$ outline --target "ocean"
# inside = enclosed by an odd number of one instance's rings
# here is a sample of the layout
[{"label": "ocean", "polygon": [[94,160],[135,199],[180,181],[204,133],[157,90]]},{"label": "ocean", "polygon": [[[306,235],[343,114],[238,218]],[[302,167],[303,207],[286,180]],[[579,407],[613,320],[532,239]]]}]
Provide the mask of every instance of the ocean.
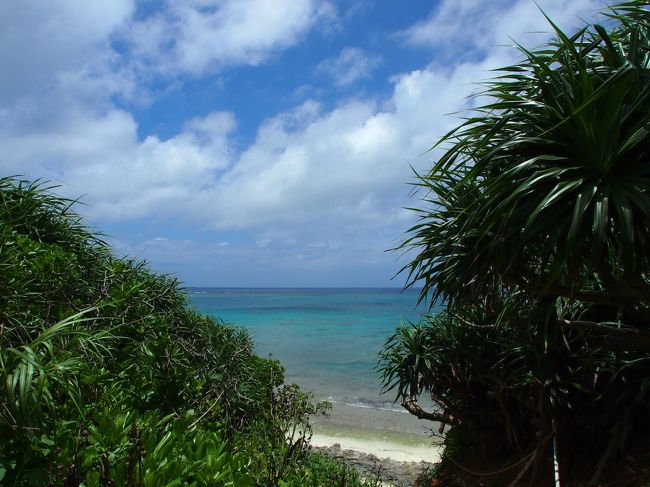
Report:
[{"label": "ocean", "polygon": [[316,426],[331,433],[340,430],[354,430],[360,435],[381,431],[383,435],[425,434],[432,424],[423,424],[393,403],[394,393],[380,394],[381,384],[377,370],[378,354],[387,339],[401,322],[417,322],[420,314],[428,311],[423,307],[416,307],[419,291],[388,288],[358,289],[299,289],[188,288],[187,292],[193,306],[200,312],[247,329],[253,338],[259,355],[279,359],[285,368],[285,382],[299,384],[303,390],[312,392],[316,398],[331,401],[334,407],[329,420],[315,422]]}]

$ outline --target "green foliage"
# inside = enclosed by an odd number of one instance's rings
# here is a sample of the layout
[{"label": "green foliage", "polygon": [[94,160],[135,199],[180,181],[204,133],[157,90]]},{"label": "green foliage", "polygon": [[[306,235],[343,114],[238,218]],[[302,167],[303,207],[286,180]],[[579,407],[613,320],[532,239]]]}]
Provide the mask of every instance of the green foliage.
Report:
[{"label": "green foliage", "polygon": [[95,414],[86,430],[76,437],[67,437],[73,441],[57,455],[57,463],[72,466],[65,474],[67,482],[80,472],[87,472],[84,485],[93,486],[107,485],[109,479],[119,485],[164,486],[168,485],[225,486],[232,485],[241,486],[252,485],[247,463],[241,454],[231,454],[222,434],[218,431],[192,426],[196,418],[191,410],[176,419],[171,415],[161,418],[157,411],[151,411],[139,419],[134,412],[120,413],[107,409]]},{"label": "green foliage", "polygon": [[281,480],[277,485],[281,487],[380,487],[382,484],[379,478],[375,476],[368,478],[362,478],[358,471],[335,460],[325,455],[316,453],[308,453],[303,461],[287,475],[285,479]]},{"label": "green foliage", "polygon": [[[435,316],[424,317],[422,321],[414,325],[402,325],[387,341],[381,354],[382,366],[382,379],[385,391],[395,390],[397,399],[412,413],[451,427],[445,438],[446,454],[451,455],[450,445],[459,445],[459,441],[451,441],[455,437],[463,437],[465,448],[452,448],[457,455],[464,449],[496,453],[500,451],[520,450],[531,441],[532,432],[528,430],[530,416],[534,411],[534,402],[529,401],[541,367],[528,357],[522,361],[520,356],[504,359],[505,355],[526,344],[526,338],[515,327],[501,326],[487,326],[485,321],[469,323],[470,310],[465,310],[464,319],[445,311]],[[438,408],[433,411],[425,411],[418,405],[418,398],[424,395],[431,398]],[[543,360],[550,361],[554,358],[543,355]],[[482,317],[474,315],[475,321]]]},{"label": "green foliage", "polygon": [[625,22],[608,33],[603,27],[584,28],[570,38],[553,25],[558,38],[548,46],[532,51],[522,48],[523,61],[501,69],[481,94],[490,101],[476,110],[475,115],[440,140],[436,146],[449,146],[427,175],[420,176],[420,185],[427,193],[420,223],[411,230],[405,246],[417,247],[418,255],[407,267],[412,281],[424,283],[423,293],[448,299],[488,299],[502,293],[502,288],[523,287],[530,292],[586,298],[586,292],[598,290],[603,296],[590,296],[595,303],[647,298],[649,288],[647,277],[650,235],[650,169],[647,162],[650,139],[650,40],[647,21],[648,11],[635,1],[638,19],[625,18]]},{"label": "green foliage", "polygon": [[309,474],[305,453],[310,444],[309,414],[322,412],[324,407],[292,386],[283,386],[283,370],[279,362],[255,356],[251,337],[243,330],[195,313],[188,305],[186,297],[173,277],[155,274],[141,262],[113,257],[107,245],[84,225],[70,207],[74,202],[52,195],[49,187],[4,177],[0,181],[0,321],[0,480],[4,485],[129,486],[214,485],[219,486],[276,485],[284,479]]},{"label": "green foliage", "polygon": [[304,463],[312,433],[310,418],[315,415],[325,414],[331,408],[331,404],[324,402],[315,402],[311,394],[302,393],[297,385],[293,384],[268,389],[268,395],[264,409],[255,420],[253,424],[253,440],[249,445],[249,455],[257,466],[256,471],[260,473],[256,483],[266,485],[276,485],[290,471],[296,471],[297,466]]},{"label": "green foliage", "polygon": [[[386,342],[380,367],[386,390],[394,390],[405,408],[417,416],[443,423],[450,431],[447,458],[459,458],[468,451],[514,464],[517,482],[527,477],[532,485],[550,481],[554,441],[564,481],[596,483],[614,463],[613,458],[628,459],[637,454],[634,443],[649,432],[650,299],[650,13],[646,2],[630,1],[611,8],[609,28],[588,25],[570,37],[548,20],[557,37],[547,45],[533,51],[520,46],[522,61],[499,70],[481,94],[487,102],[434,146],[441,154],[429,173],[420,175],[417,185],[424,195],[417,222],[400,248],[415,250],[414,259],[402,269],[408,272],[408,285],[422,284],[420,299],[447,303],[447,311],[416,325],[402,327]],[[437,407],[427,412],[417,401],[423,394],[432,398]]]}]

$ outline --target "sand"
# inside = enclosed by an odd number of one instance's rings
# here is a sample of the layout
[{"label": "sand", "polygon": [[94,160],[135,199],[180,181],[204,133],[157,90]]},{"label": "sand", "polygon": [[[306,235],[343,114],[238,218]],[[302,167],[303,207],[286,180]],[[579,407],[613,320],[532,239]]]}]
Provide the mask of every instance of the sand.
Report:
[{"label": "sand", "polygon": [[401,462],[417,462],[424,461],[434,463],[440,459],[440,447],[433,443],[440,443],[441,439],[432,436],[432,430],[437,430],[437,423],[419,420],[405,411],[356,407],[347,404],[335,403],[329,416],[312,417],[313,432],[312,445],[320,447],[330,447],[338,443],[343,450],[352,450],[373,455],[381,459],[388,458]]},{"label": "sand", "polygon": [[423,443],[411,443],[409,444],[388,439],[366,437],[364,438],[349,436],[344,433],[336,434],[327,434],[315,432],[311,442],[313,446],[321,447],[332,446],[339,443],[342,449],[352,450],[373,455],[381,459],[389,459],[401,462],[417,462],[424,461],[432,463],[437,463],[440,459],[440,447],[431,444]]}]

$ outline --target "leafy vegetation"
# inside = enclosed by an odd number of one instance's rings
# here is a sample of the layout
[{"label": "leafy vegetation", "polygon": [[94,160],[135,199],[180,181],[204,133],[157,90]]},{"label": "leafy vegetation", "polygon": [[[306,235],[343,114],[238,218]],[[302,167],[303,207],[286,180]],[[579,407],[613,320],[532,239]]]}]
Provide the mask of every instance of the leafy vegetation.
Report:
[{"label": "leafy vegetation", "polygon": [[[429,173],[419,176],[418,185],[423,195],[419,223],[411,229],[401,248],[415,250],[415,257],[406,267],[410,285],[422,283],[421,300],[444,300],[447,310],[416,325],[401,327],[388,341],[381,356],[385,389],[394,390],[405,408],[417,416],[442,423],[455,452],[447,455],[449,466],[467,461],[488,480],[507,473],[513,486],[526,481],[533,485],[552,484],[556,466],[565,486],[580,482],[594,484],[629,469],[638,477],[647,476],[648,458],[643,456],[648,432],[650,357],[650,129],[650,12],[645,1],[629,1],[611,8],[606,26],[587,26],[570,37],[549,21],[557,36],[547,45],[533,51],[520,47],[522,62],[500,69],[481,94],[489,101],[436,145],[435,150],[446,146]],[[423,395],[430,396],[438,408],[426,411],[417,400]]]},{"label": "leafy vegetation", "polygon": [[10,486],[35,485],[95,486],[250,485],[367,485],[348,469],[309,452],[309,414],[322,413],[326,407],[294,386],[283,385],[283,370],[279,362],[255,356],[250,336],[243,330],[195,313],[188,307],[185,296],[173,277],[152,273],[142,262],[115,258],[100,237],[86,228],[71,208],[74,202],[55,196],[47,186],[4,177],[0,181],[0,391],[0,483]]}]

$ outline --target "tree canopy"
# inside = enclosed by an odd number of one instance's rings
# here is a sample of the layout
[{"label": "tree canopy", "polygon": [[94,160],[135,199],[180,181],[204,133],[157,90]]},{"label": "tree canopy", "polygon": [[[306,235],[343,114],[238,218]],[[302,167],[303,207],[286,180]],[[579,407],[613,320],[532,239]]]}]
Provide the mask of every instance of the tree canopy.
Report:
[{"label": "tree canopy", "polygon": [[532,51],[520,46],[523,61],[497,70],[495,78],[485,83],[481,96],[490,100],[458,127],[443,137],[435,147],[448,147],[429,172],[420,176],[419,185],[426,194],[419,224],[411,229],[404,247],[415,247],[418,255],[407,265],[411,283],[423,283],[423,293],[449,300],[480,299],[517,288],[542,296],[560,296],[597,304],[620,304],[630,312],[638,301],[650,295],[647,272],[650,255],[650,65],[649,14],[641,1],[618,5],[611,15],[616,27],[588,26],[568,37],[549,20],[557,36],[549,45]]},{"label": "tree canopy", "polygon": [[[534,50],[519,45],[520,61],[495,71],[478,95],[486,102],[432,147],[436,158],[430,171],[418,176],[419,217],[399,249],[413,251],[414,258],[404,268],[409,286],[422,285],[420,300],[445,304],[446,310],[413,326],[401,326],[385,345],[381,365],[385,389],[394,391],[404,407],[418,417],[438,421],[446,428],[447,456],[452,460],[500,462],[514,486],[526,479],[532,485],[551,484],[556,464],[565,483],[587,482],[593,485],[613,470],[613,458],[644,462],[642,440],[649,431],[650,396],[650,181],[650,12],[645,1],[628,1],[606,11],[604,25],[588,25],[569,36],[548,19],[555,36],[548,44]],[[423,394],[433,400],[434,408],[423,407]]]}]

